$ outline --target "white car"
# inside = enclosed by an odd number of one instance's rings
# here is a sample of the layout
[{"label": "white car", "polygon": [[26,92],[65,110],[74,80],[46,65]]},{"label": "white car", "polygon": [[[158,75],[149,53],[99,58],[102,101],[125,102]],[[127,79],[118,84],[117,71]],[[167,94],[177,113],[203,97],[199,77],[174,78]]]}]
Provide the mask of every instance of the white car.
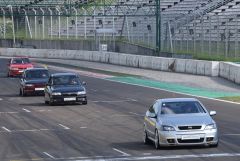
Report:
[{"label": "white car", "polygon": [[144,143],[148,143],[151,141],[153,141],[157,150],[160,146],[177,146],[200,145],[207,145],[217,147],[219,139],[218,136],[218,132],[216,123],[211,116],[216,115],[216,111],[212,111],[208,112],[201,102],[199,100],[192,98],[171,98],[167,99],[160,99],[155,102],[149,109],[146,113],[144,120],[144,132],[143,139]]}]

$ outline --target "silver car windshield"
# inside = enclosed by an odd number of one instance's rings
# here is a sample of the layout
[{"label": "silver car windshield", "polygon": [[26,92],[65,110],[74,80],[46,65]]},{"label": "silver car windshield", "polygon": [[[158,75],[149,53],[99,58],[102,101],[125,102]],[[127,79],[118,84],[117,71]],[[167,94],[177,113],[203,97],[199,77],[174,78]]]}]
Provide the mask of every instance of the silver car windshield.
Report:
[{"label": "silver car windshield", "polygon": [[206,113],[206,112],[199,102],[195,101],[184,101],[186,102],[182,101],[184,102],[163,102],[161,108],[161,114],[183,114],[200,113]]}]

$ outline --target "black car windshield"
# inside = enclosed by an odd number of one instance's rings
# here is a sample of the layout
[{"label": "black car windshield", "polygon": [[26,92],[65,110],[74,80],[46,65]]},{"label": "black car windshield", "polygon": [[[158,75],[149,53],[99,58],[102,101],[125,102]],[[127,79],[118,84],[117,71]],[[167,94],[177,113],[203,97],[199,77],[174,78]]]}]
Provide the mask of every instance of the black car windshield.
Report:
[{"label": "black car windshield", "polygon": [[29,70],[31,71],[26,71],[26,78],[29,79],[33,79],[38,78],[36,79],[40,78],[38,79],[44,78],[42,79],[47,78],[49,78],[49,74],[47,70]]},{"label": "black car windshield", "polygon": [[53,85],[80,85],[80,82],[78,77],[74,75],[66,75],[62,76],[54,76],[53,79]]},{"label": "black car windshield", "polygon": [[17,58],[13,59],[11,63],[14,64],[26,64],[30,63],[30,60],[27,58]]},{"label": "black car windshield", "polygon": [[182,102],[163,102],[162,105],[161,110],[161,114],[183,114],[200,113],[206,113],[204,109],[199,102],[195,101],[184,101]]}]

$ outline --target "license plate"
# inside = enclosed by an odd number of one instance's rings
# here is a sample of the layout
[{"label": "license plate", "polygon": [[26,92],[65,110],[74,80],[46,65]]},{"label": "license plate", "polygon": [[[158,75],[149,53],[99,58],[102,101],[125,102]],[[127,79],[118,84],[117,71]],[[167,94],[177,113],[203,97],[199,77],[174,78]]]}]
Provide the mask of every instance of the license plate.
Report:
[{"label": "license plate", "polygon": [[45,89],[43,88],[35,88],[35,91],[43,91]]},{"label": "license plate", "polygon": [[196,139],[200,139],[200,136],[198,135],[183,135],[182,138],[182,140],[189,140]]},{"label": "license plate", "polygon": [[64,101],[76,101],[76,98],[74,97],[72,98],[64,98]]}]

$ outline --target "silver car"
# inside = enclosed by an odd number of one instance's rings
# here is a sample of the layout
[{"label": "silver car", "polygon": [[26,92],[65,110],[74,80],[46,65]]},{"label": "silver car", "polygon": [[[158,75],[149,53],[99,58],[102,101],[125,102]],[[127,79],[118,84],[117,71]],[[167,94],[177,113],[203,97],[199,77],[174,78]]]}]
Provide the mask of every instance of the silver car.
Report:
[{"label": "silver car", "polygon": [[216,115],[216,111],[212,111],[208,112],[201,102],[199,100],[192,98],[171,98],[167,99],[160,99],[155,102],[149,109],[146,113],[144,120],[144,132],[143,139],[145,144],[150,143],[148,142],[153,141],[157,150],[161,146],[177,146],[200,145],[207,145],[215,147],[219,146],[218,145],[218,133],[217,126],[215,122],[211,116]]}]

